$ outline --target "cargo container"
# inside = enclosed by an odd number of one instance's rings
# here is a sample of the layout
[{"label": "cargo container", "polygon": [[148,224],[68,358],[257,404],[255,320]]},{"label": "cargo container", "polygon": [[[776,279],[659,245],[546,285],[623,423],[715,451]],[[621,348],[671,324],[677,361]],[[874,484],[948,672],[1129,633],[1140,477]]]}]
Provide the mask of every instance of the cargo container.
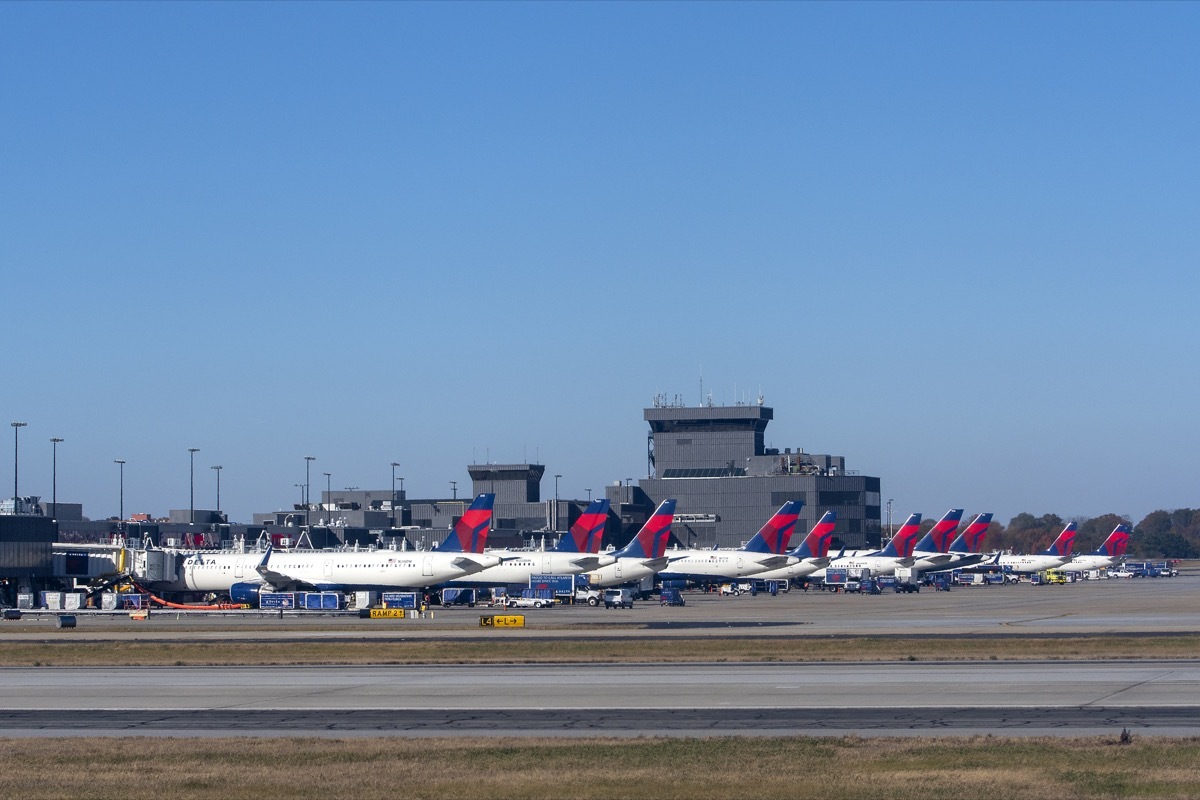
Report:
[{"label": "cargo container", "polygon": [[296,593],[292,592],[259,592],[259,607],[262,609],[295,609],[297,606],[297,600]]},{"label": "cargo container", "polygon": [[379,593],[375,591],[355,591],[353,597],[354,607],[360,609],[369,608],[375,605],[378,601],[379,597]]},{"label": "cargo container", "polygon": [[475,607],[477,602],[477,591],[473,588],[444,588],[441,593],[441,602],[444,607],[450,607],[454,605],[465,605],[469,607]]}]

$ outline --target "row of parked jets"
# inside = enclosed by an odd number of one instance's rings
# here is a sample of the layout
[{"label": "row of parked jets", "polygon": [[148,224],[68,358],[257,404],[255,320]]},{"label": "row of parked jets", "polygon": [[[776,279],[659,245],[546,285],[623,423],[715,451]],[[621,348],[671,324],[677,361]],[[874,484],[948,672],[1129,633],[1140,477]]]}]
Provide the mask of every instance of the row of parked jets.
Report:
[{"label": "row of parked jets", "polygon": [[997,566],[1011,573],[1026,574],[1056,568],[1087,570],[1113,566],[1124,557],[1131,531],[1120,524],[1095,552],[1072,556],[1076,525],[1070,522],[1047,549],[1029,556],[982,552],[992,513],[979,514],[959,533],[963,509],[951,509],[919,541],[921,514],[912,514],[882,550],[830,552],[837,514],[828,510],[795,549],[788,549],[804,502],[787,501],[745,545],[737,549],[667,549],[676,503],[672,498],[663,502],[627,546],[616,551],[599,552],[610,506],[607,499],[593,501],[553,549],[535,551],[486,549],[495,494],[479,494],[442,543],[434,550],[277,551],[271,546],[262,554],[197,552],[184,556],[175,580],[142,582],[145,588],[158,593],[189,592],[228,595],[234,603],[255,602],[260,591],[325,590],[420,590],[436,587],[493,587],[527,583],[533,574],[584,574],[592,587],[616,586],[657,575],[661,580],[682,580],[708,584],[750,577],[769,580],[823,579],[828,569],[870,569],[872,575],[888,575],[905,566],[920,571],[940,571],[984,564]]}]

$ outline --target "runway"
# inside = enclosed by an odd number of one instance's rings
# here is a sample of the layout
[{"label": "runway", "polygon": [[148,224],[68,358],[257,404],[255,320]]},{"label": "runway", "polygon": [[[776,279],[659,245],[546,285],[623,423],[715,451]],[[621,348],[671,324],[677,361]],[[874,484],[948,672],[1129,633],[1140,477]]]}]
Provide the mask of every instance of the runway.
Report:
[{"label": "runway", "polygon": [[886,664],[630,664],[626,665],[200,668],[7,668],[0,673],[0,735],[407,735],[674,735],[775,734],[945,735],[970,733],[1083,735],[1116,734],[1124,727],[1145,735],[1200,735],[1200,664],[1190,661],[1138,662],[908,663]]}]

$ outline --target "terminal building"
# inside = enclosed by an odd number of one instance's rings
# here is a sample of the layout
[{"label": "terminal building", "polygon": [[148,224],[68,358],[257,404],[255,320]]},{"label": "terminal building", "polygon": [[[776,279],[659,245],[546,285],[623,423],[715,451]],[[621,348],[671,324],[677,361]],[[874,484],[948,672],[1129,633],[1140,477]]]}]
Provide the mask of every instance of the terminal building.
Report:
[{"label": "terminal building", "polygon": [[638,484],[652,504],[671,497],[678,500],[673,534],[687,547],[738,547],[750,539],[778,508],[791,499],[805,502],[792,543],[794,547],[828,509],[837,512],[836,540],[849,547],[878,547],[881,539],[880,479],[846,469],[844,457],[807,453],[801,448],[766,448],[764,434],[774,410],[762,404],[687,407],[660,401],[643,411],[650,428],[648,439],[648,477]]}]

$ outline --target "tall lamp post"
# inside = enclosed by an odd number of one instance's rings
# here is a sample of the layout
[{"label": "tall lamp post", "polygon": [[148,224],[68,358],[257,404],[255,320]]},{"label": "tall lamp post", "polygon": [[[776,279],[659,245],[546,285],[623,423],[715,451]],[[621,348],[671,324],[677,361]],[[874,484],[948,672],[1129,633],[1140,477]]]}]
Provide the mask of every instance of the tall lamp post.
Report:
[{"label": "tall lamp post", "polygon": [[221,509],[220,494],[220,471],[224,468],[220,465],[215,465],[210,468],[216,472],[216,510],[219,514]]},{"label": "tall lamp post", "polygon": [[392,472],[392,526],[394,529],[397,525],[397,518],[396,511],[398,502],[396,492],[396,468],[401,465],[397,462],[391,462]]},{"label": "tall lamp post", "polygon": [[555,499],[553,521],[554,519],[554,530],[556,533],[559,529],[558,523],[559,521],[559,479],[563,476],[560,474],[555,474]]},{"label": "tall lamp post", "polygon": [[122,522],[124,519],[123,506],[123,467],[126,462],[122,459],[115,459],[114,463],[118,463],[120,472],[119,487],[119,518]]},{"label": "tall lamp post", "polygon": [[14,506],[13,510],[16,514],[18,507],[19,488],[18,479],[19,460],[18,456],[19,448],[19,439],[18,434],[21,427],[27,426],[27,422],[20,422],[14,421],[10,423],[14,430],[14,490],[13,494]]},{"label": "tall lamp post", "polygon": [[589,505],[591,503],[592,499],[592,488],[587,488]]},{"label": "tall lamp post", "polygon": [[306,477],[303,502],[306,506],[305,510],[308,511],[308,506],[311,502],[311,497],[310,466],[312,461],[317,460],[312,456],[305,456],[306,466]]},{"label": "tall lamp post", "polygon": [[190,464],[190,495],[189,504],[190,512],[189,523],[194,525],[194,454],[199,451],[199,448],[188,448]]},{"label": "tall lamp post", "polygon": [[457,489],[456,491],[457,481],[450,481],[452,488],[452,499],[456,500],[457,496]]},{"label": "tall lamp post", "polygon": [[887,511],[888,536],[889,542],[893,535],[892,530],[892,511],[893,499],[889,498],[886,505]]},{"label": "tall lamp post", "polygon": [[[325,471],[324,475],[327,479],[327,490],[325,499],[325,503],[331,503],[331,473]],[[332,523],[332,518],[330,514],[329,522]]]},{"label": "tall lamp post", "polygon": [[56,448],[58,443],[65,440],[60,437],[51,437],[52,447],[52,512],[51,517],[56,519],[57,515],[56,510]]}]

